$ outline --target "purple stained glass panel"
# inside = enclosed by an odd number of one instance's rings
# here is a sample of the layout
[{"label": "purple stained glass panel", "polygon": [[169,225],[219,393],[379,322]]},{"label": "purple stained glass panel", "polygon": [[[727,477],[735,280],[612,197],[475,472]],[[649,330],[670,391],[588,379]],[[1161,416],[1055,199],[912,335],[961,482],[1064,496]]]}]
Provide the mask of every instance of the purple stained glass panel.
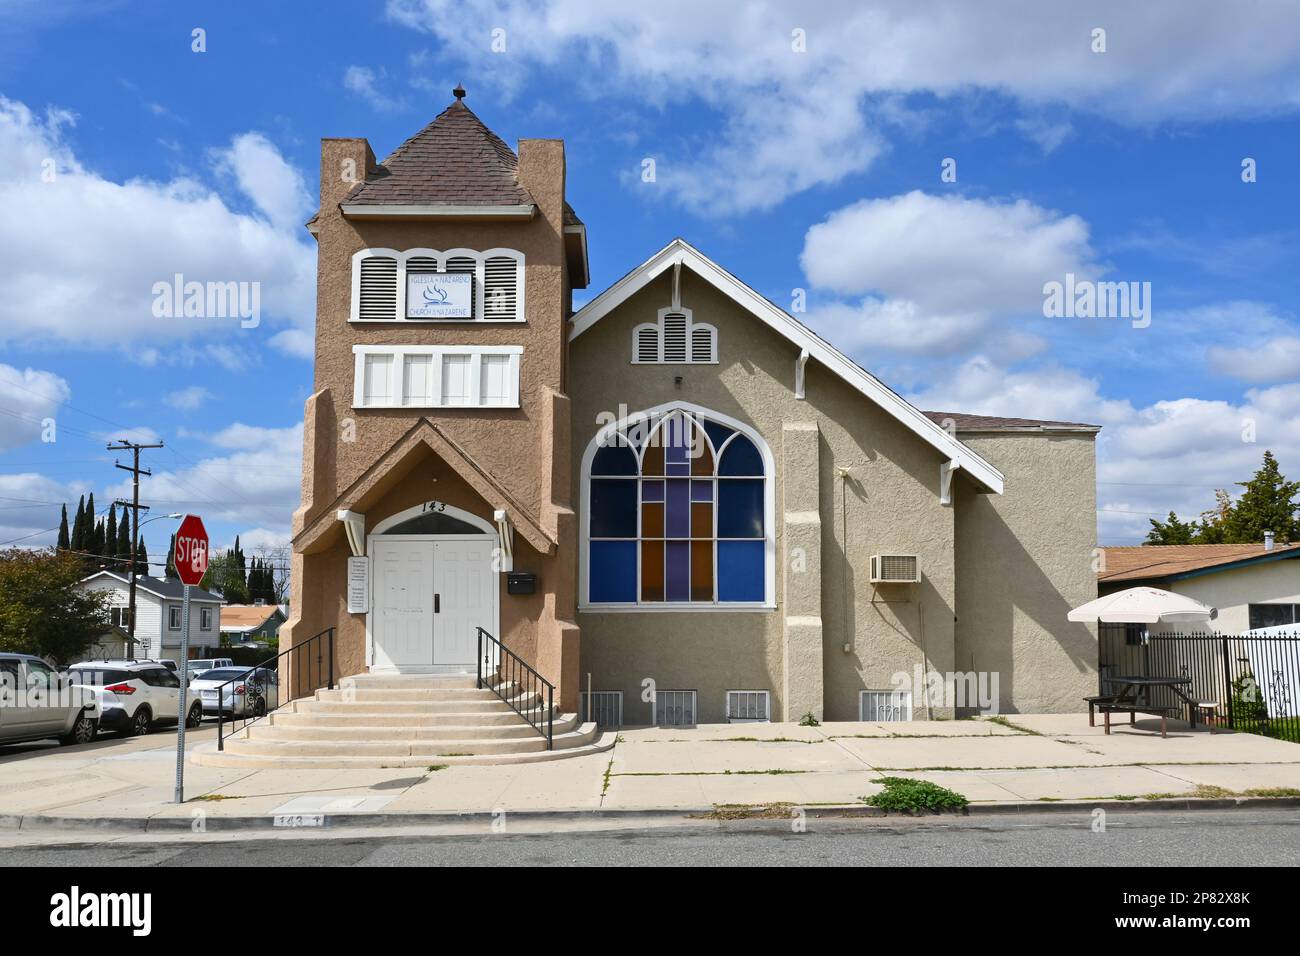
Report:
[{"label": "purple stained glass panel", "polygon": [[690,504],[689,499],[689,481],[685,479],[667,479],[666,525],[666,537],[689,537]]},{"label": "purple stained glass panel", "polygon": [[694,502],[711,502],[713,499],[713,482],[709,480],[695,480],[691,482],[691,500]]},{"label": "purple stained glass panel", "polygon": [[642,498],[643,502],[660,502],[664,501],[664,482],[661,480],[644,480],[642,484]]},{"label": "purple stained glass panel", "polygon": [[685,541],[667,541],[666,546],[666,600],[671,601],[688,601],[690,596],[689,553],[690,542]]}]

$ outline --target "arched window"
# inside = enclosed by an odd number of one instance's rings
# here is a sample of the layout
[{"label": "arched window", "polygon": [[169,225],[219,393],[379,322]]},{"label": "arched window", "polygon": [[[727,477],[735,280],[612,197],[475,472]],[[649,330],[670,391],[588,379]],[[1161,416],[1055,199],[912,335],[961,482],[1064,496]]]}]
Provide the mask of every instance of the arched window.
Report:
[{"label": "arched window", "polygon": [[772,605],[773,502],[770,453],[756,432],[740,423],[683,403],[675,403],[604,428],[589,448],[584,465],[584,596],[586,605],[632,605],[670,610],[682,607],[765,606]]}]

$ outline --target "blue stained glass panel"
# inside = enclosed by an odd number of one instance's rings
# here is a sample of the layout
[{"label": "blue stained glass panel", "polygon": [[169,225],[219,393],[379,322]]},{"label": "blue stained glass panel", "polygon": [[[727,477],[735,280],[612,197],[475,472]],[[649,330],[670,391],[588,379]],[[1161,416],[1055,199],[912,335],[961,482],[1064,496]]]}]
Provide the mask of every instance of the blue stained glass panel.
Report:
[{"label": "blue stained glass panel", "polygon": [[637,543],[633,541],[592,541],[590,545],[589,592],[590,600],[595,603],[633,602],[637,600],[636,574],[637,560]]},{"label": "blue stained glass panel", "polygon": [[750,440],[742,435],[737,435],[722,453],[718,474],[725,476],[747,476],[760,477],[764,475],[763,460],[758,450]]},{"label": "blue stained glass panel", "polygon": [[593,459],[591,471],[592,475],[622,475],[635,476],[638,471],[636,456],[633,450],[627,446],[610,445],[599,448]]},{"label": "blue stained glass panel", "polygon": [[748,480],[719,480],[718,485],[718,537],[723,538],[762,538],[764,534],[764,483],[762,479]]},{"label": "blue stained glass panel", "polygon": [[718,600],[724,602],[731,601],[762,602],[765,597],[765,557],[764,552],[765,542],[760,541],[721,541],[717,542],[718,556]]},{"label": "blue stained glass panel", "polygon": [[593,479],[591,480],[590,511],[590,534],[592,538],[609,537],[637,537],[637,481],[622,479]]},{"label": "blue stained glass panel", "polygon": [[703,422],[703,427],[712,442],[715,449],[720,448],[727,438],[734,434],[734,430],[728,427],[715,422],[707,420]]}]

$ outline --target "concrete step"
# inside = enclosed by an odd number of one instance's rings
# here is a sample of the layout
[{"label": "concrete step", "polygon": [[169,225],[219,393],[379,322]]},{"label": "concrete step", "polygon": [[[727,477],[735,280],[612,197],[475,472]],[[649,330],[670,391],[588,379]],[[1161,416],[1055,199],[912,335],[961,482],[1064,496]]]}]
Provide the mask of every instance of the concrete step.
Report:
[{"label": "concrete step", "polygon": [[475,689],[476,676],[472,674],[444,675],[419,675],[369,674],[354,675],[343,679],[339,682],[339,686],[354,686],[358,688],[379,689],[429,688],[436,689]]},{"label": "concrete step", "polygon": [[[258,729],[274,733],[275,728],[263,728],[255,725],[228,739],[224,745],[227,752],[268,756],[281,755],[297,757],[415,757],[437,762],[439,758],[453,756],[522,753],[546,750],[546,739],[539,734],[524,738],[426,740],[416,739],[320,740],[278,739],[257,734]],[[558,751],[590,744],[597,734],[595,723],[588,723],[577,730],[554,735],[552,747]]]},{"label": "concrete step", "polygon": [[[429,727],[452,726],[507,727],[526,724],[525,719],[511,710],[472,713],[456,712],[435,713],[373,712],[363,707],[335,713],[309,711],[299,712],[283,710],[272,713],[266,720],[277,726],[327,727],[371,726],[376,727]],[[545,712],[534,709],[523,712],[531,719],[542,719]]]},{"label": "concrete step", "polygon": [[497,765],[540,762],[605,753],[614,746],[617,736],[614,732],[607,732],[583,745],[562,749],[514,753],[477,754],[431,758],[420,756],[307,756],[288,753],[264,754],[243,753],[233,749],[217,752],[215,743],[203,743],[190,752],[190,762],[200,766],[254,769],[265,768],[288,769],[316,769],[337,770],[360,769],[424,768],[432,764],[449,765]]},{"label": "concrete step", "polygon": [[[470,700],[499,700],[500,696],[491,689],[460,688],[377,688],[347,686],[331,690],[316,691],[315,699],[334,701],[376,701],[389,700],[393,701],[414,700],[445,701]],[[513,688],[509,688],[504,696],[513,697],[519,694]]]},{"label": "concrete step", "polygon": [[513,713],[513,709],[505,702],[493,698],[488,700],[434,701],[417,700],[403,701],[380,700],[376,701],[360,701],[320,700],[306,699],[293,702],[290,706],[295,713],[346,713],[356,711],[365,711],[377,713],[433,715],[455,713]]},{"label": "concrete step", "polygon": [[[424,726],[398,725],[378,725],[356,722],[340,726],[317,726],[276,722],[269,724],[260,722],[247,727],[251,738],[262,739],[313,741],[361,741],[426,740],[495,740],[526,739],[539,736],[539,732],[531,724],[521,721],[514,724],[478,725],[450,724]],[[558,735],[572,731],[577,727],[576,714],[558,718],[554,723],[554,733]]]}]

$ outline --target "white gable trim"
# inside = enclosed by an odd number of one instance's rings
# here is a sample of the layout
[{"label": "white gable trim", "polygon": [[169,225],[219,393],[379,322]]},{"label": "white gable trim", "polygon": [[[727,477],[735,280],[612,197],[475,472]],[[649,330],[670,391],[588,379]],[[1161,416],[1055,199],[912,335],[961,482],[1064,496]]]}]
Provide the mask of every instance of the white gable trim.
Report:
[{"label": "white gable trim", "polygon": [[958,466],[992,493],[1003,493],[1003,475],[987,461],[956,439],[896,393],[797,320],[709,259],[684,240],[677,238],[586,305],[573,316],[569,342],[574,340],[668,269],[684,264],[738,304],[833,372],[896,419],[939,452],[949,464]]}]

